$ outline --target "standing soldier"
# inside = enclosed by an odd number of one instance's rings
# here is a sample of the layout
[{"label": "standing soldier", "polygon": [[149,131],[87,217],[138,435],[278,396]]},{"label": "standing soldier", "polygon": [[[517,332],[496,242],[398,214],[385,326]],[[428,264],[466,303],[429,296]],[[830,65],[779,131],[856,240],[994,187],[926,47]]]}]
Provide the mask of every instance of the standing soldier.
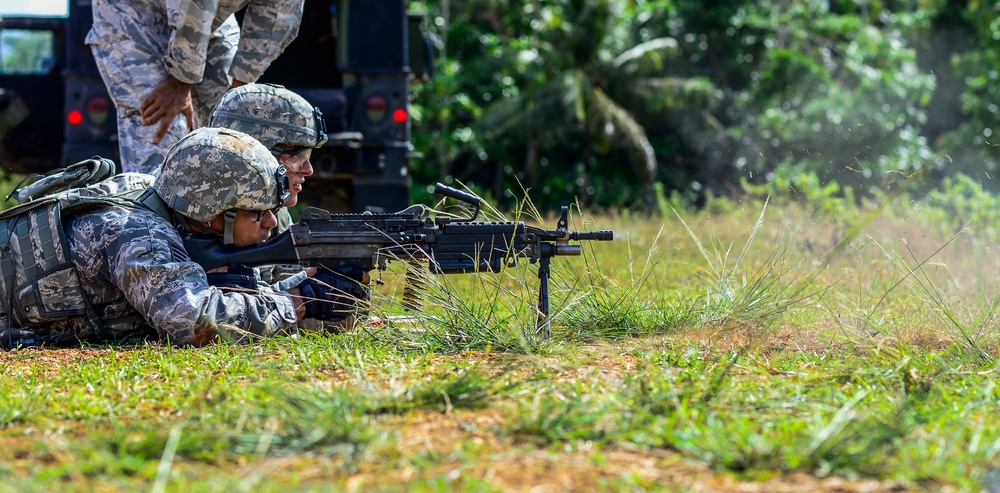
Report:
[{"label": "standing soldier", "polygon": [[[186,133],[208,121],[210,112],[228,89],[256,81],[270,64],[297,35],[302,13],[303,0],[93,0],[94,23],[86,41],[91,47],[100,72],[116,105],[121,163],[124,171],[154,172],[163,161],[169,147]],[[242,31],[233,14],[246,6],[242,22]]]}]

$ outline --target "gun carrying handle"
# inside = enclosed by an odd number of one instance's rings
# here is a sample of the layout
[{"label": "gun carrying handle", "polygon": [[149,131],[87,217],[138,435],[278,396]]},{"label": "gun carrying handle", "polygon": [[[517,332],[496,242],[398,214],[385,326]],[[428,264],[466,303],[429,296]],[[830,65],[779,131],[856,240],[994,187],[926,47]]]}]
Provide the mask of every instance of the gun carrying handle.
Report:
[{"label": "gun carrying handle", "polygon": [[447,186],[441,183],[436,183],[434,193],[440,195],[467,203],[475,207],[475,209],[471,217],[464,219],[458,219],[461,221],[473,221],[477,218],[481,208],[481,199],[476,196]]}]

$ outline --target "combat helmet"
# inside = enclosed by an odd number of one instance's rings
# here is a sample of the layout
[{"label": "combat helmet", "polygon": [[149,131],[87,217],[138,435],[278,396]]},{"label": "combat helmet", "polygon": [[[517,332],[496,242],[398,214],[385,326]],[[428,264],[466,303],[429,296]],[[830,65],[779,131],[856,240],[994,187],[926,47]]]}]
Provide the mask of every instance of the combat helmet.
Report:
[{"label": "combat helmet", "polygon": [[[224,244],[231,244],[233,240],[233,223],[237,210],[258,211],[274,210],[286,202],[289,196],[287,171],[264,146],[252,137],[241,132],[228,129],[203,127],[184,136],[170,148],[152,188],[174,213],[198,222],[210,222],[220,214],[225,214]],[[188,230],[192,226],[185,221],[178,221],[179,225]],[[197,233],[210,233],[194,224]]]},{"label": "combat helmet", "polygon": [[227,92],[211,114],[209,126],[228,128],[238,130],[256,138],[266,147],[273,150],[279,144],[307,147],[320,147],[327,141],[326,126],[320,111],[299,95],[278,85],[252,83],[238,87]]}]

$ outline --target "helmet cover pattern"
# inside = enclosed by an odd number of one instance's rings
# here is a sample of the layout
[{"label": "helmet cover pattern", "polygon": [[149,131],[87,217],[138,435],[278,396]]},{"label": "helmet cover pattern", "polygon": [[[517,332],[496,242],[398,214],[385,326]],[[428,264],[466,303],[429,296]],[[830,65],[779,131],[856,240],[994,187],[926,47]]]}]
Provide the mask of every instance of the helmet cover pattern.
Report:
[{"label": "helmet cover pattern", "polygon": [[310,147],[320,147],[326,141],[325,124],[319,111],[301,96],[281,86],[276,85],[251,83],[228,91],[213,111],[208,126],[227,128],[238,130],[254,137],[270,150],[279,145]]},{"label": "helmet cover pattern", "polygon": [[249,135],[229,129],[203,127],[184,136],[169,150],[153,188],[171,209],[196,221],[209,222],[226,210],[265,211],[281,206],[287,197],[287,178],[283,168],[268,149]]}]

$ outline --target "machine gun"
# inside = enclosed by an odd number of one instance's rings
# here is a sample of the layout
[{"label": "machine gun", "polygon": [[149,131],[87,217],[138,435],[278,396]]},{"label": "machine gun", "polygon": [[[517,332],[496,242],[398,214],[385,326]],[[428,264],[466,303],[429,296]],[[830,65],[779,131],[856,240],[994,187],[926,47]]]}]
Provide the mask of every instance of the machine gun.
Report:
[{"label": "machine gun", "polygon": [[365,272],[375,269],[384,270],[388,261],[403,260],[410,262],[427,259],[430,271],[436,274],[483,272],[499,272],[504,267],[513,266],[520,257],[538,265],[539,290],[537,327],[547,339],[550,335],[549,312],[549,293],[550,261],[551,257],[581,254],[580,240],[609,241],[613,239],[613,231],[576,232],[568,229],[568,207],[563,207],[555,230],[529,226],[519,221],[494,222],[476,221],[481,207],[481,198],[438,183],[434,193],[461,201],[475,207],[469,218],[441,217],[425,218],[421,206],[400,213],[380,214],[335,214],[311,206],[302,212],[300,221],[279,236],[261,245],[238,248],[223,245],[219,237],[189,236],[184,239],[186,249],[193,260],[207,270],[238,263],[250,265],[293,264],[325,267],[336,272],[355,265]]}]

